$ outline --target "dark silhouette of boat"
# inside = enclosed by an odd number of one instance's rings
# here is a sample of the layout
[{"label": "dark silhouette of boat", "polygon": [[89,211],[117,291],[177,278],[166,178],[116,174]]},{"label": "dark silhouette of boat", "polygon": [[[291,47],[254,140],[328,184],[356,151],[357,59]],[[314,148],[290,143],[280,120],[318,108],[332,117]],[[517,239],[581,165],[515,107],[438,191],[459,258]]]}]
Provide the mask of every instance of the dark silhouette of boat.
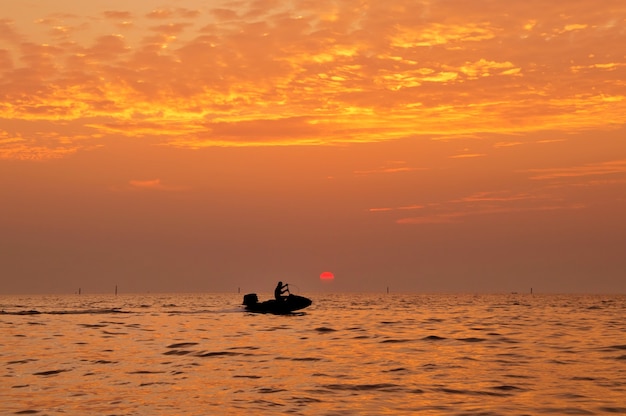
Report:
[{"label": "dark silhouette of boat", "polygon": [[258,302],[258,296],[254,293],[244,295],[243,304],[246,310],[252,312],[261,313],[284,314],[288,314],[298,310],[304,309],[312,304],[312,300],[302,296],[290,294],[288,296],[284,297],[279,300],[273,299],[262,302]]}]

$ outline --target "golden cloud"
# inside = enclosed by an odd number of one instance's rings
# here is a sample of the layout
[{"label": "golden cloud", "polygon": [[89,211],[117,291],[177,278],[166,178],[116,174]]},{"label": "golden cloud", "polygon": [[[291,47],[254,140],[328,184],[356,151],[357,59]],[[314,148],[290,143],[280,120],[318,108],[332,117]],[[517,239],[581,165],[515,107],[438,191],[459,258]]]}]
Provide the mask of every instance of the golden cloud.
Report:
[{"label": "golden cloud", "polygon": [[[0,19],[0,72],[0,119],[61,122],[131,137],[154,137],[157,141],[184,147],[316,144],[382,141],[421,135],[453,136],[483,133],[510,133],[544,130],[574,131],[593,128],[617,128],[626,122],[625,56],[609,46],[626,38],[619,25],[607,25],[603,16],[625,19],[623,10],[584,8],[569,17],[550,13],[550,5],[541,11],[505,3],[488,12],[466,6],[450,9],[445,3],[399,2],[384,9],[373,3],[340,3],[333,10],[314,4],[242,2],[235,8],[217,8],[206,12],[184,7],[149,10],[103,10],[92,16],[76,16],[71,19],[40,16],[37,25],[59,35],[40,37],[41,30],[23,26],[8,18]],[[571,36],[590,35],[587,43],[571,42]],[[132,24],[119,35],[117,24],[132,19]],[[589,52],[588,43],[595,45],[593,57]],[[93,122],[107,117],[108,122]]]}]

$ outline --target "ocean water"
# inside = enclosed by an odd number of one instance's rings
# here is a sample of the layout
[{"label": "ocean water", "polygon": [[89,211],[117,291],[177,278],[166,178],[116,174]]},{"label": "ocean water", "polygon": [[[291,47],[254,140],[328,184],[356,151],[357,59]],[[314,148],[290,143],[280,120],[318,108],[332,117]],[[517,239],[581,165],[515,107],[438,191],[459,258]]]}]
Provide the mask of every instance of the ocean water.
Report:
[{"label": "ocean water", "polygon": [[[0,414],[73,415],[237,415],[241,414],[346,415],[626,415],[626,296],[534,295],[302,294],[313,299],[313,305],[299,314],[280,316],[246,313],[240,307],[242,295],[225,294],[16,296],[0,296]],[[261,301],[270,296],[260,293]]]}]

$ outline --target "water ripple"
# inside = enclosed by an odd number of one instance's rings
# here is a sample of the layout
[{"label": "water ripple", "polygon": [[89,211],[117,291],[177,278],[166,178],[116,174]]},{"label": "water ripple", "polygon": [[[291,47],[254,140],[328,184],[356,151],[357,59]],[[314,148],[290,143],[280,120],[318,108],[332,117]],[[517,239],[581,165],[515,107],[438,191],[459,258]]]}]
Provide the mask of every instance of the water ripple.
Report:
[{"label": "water ripple", "polygon": [[624,405],[626,348],[624,343],[626,296],[418,295],[318,295],[309,313],[291,317],[251,316],[240,310],[241,296],[218,294],[104,296],[0,299],[0,363],[0,380],[7,380],[2,406],[3,414],[215,414],[295,414],[345,415],[368,414],[481,415],[553,415],[626,414]]}]

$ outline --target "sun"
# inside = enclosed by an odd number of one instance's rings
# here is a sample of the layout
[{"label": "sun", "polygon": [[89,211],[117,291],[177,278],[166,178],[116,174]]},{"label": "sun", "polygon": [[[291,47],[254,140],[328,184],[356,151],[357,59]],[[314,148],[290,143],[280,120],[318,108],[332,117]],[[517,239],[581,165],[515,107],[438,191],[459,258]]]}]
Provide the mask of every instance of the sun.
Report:
[{"label": "sun", "polygon": [[334,278],[334,274],[331,272],[325,271],[320,274],[320,279],[323,280],[333,280]]}]

